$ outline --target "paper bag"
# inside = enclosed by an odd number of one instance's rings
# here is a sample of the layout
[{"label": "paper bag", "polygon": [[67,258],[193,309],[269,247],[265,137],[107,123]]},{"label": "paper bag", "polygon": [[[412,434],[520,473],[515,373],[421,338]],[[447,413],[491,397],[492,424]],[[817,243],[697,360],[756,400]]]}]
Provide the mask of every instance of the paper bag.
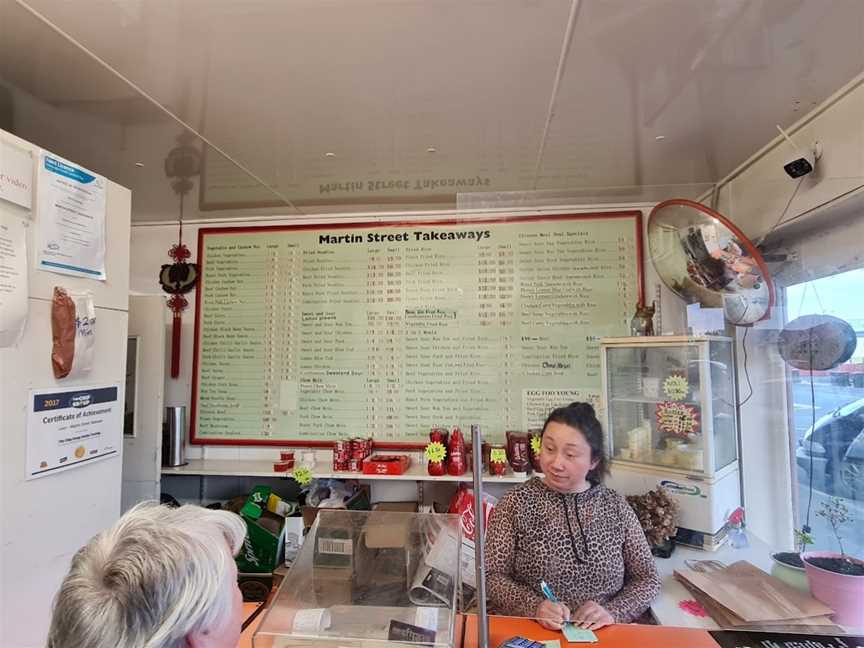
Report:
[{"label": "paper bag", "polygon": [[723,570],[707,573],[699,573],[687,570],[675,571],[676,577],[700,591],[747,623],[808,618],[833,614],[832,610],[806,593],[800,591],[767,574],[746,561],[739,561]]}]

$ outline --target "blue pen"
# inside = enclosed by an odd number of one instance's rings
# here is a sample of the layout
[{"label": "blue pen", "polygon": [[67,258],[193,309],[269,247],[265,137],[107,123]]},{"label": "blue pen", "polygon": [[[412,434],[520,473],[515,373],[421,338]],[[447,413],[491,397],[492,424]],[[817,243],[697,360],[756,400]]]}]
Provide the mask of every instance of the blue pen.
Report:
[{"label": "blue pen", "polygon": [[[541,591],[546,599],[555,604],[559,603],[559,601],[545,580],[541,580],[540,585]],[[569,621],[565,621],[564,626],[570,625],[572,623]]]},{"label": "blue pen", "polygon": [[553,603],[559,603],[559,601],[545,581],[546,580],[541,580],[540,585],[541,591],[546,599]]}]

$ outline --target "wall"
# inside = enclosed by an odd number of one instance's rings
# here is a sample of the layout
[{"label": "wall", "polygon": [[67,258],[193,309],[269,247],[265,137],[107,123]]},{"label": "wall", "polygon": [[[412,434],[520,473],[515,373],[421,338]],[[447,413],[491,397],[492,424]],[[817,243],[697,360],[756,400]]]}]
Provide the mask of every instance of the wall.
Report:
[{"label": "wall", "polygon": [[864,187],[864,75],[862,75],[786,130],[801,148],[808,148],[818,141],[824,151],[815,172],[804,177],[797,192],[795,188],[797,181],[786,175],[782,165],[799,155],[779,136],[720,183],[721,188],[719,207],[721,212],[731,217],[750,238],[757,241],[776,224],[785,207],[789,206],[783,222],[811,218],[825,219],[826,212],[818,210]]},{"label": "wall", "polygon": [[[106,261],[108,280],[104,282],[75,278],[33,269],[29,271],[29,314],[23,338],[16,347],[0,349],[0,517],[0,548],[0,644],[5,648],[43,647],[49,621],[51,601],[75,551],[97,533],[117,520],[120,508],[121,460],[119,456],[32,481],[25,481],[26,444],[25,429],[30,389],[52,388],[61,385],[53,377],[50,360],[51,344],[50,310],[53,287],[58,284],[72,290],[91,290],[96,304],[96,342],[94,368],[87,378],[63,380],[62,387],[118,382],[122,403],[126,354],[130,217],[131,196],[129,191],[109,181],[107,193],[107,248]],[[0,137],[35,152],[39,149],[0,130]],[[0,210],[17,210],[16,215],[27,219],[27,213],[0,200]],[[28,250],[33,251],[34,225],[28,228]]]},{"label": "wall", "polygon": [[[138,225],[132,227],[132,252],[130,268],[130,289],[137,294],[157,294],[161,292],[156,278],[161,264],[170,262],[166,251],[176,242],[177,226]],[[194,313],[195,291],[187,295],[190,305],[183,317],[181,361],[180,375],[176,380],[166,377],[165,406],[178,405],[189,406],[192,377],[191,371],[194,334]],[[272,458],[273,449],[189,446],[187,450],[187,457],[237,459]],[[662,286],[660,305],[664,332],[682,332],[684,316],[683,302]],[[612,211],[642,207],[646,222],[650,210],[643,205],[631,205],[597,206],[585,205],[557,208],[545,212],[556,211],[562,213]],[[376,213],[359,216],[355,214],[348,216],[331,215],[324,219],[319,217],[316,222],[380,221],[389,218]],[[394,500],[413,495],[413,487],[408,491],[397,491],[394,484],[376,486],[376,499]],[[645,282],[648,299],[653,299],[660,283],[647,259],[645,265]],[[274,217],[265,221],[219,222],[218,225],[255,225],[290,224],[298,221],[287,218]],[[197,232],[200,226],[186,224],[184,228],[184,240],[193,252],[193,259],[197,258]],[[215,496],[216,492],[221,492],[225,484],[213,485],[214,480],[209,479],[208,494]],[[198,483],[187,484],[183,492],[184,496],[196,496]],[[181,487],[176,480],[163,481],[166,490],[170,488],[180,491]],[[435,218],[434,214],[425,211],[423,219]],[[234,486],[241,489],[242,483],[238,481]],[[489,216],[478,212],[471,216]],[[404,220],[404,216],[396,216],[396,220]]]},{"label": "wall", "polygon": [[[795,156],[786,141],[778,137],[720,184],[717,209],[735,222],[754,242],[764,238],[769,251],[789,253],[789,260],[771,268],[779,287],[862,265],[861,242],[864,238],[864,115],[864,76],[846,86],[823,104],[788,129],[796,143],[804,147],[820,141],[824,153],[814,173],[804,177],[796,191],[796,182],[785,174],[782,166]],[[753,397],[741,410],[744,495],[750,528],[760,537],[774,545],[791,546],[795,516],[791,492],[795,484],[791,456],[787,370],[776,349],[776,338],[785,321],[782,302],[769,322],[762,322],[748,333],[749,371],[754,388]],[[743,371],[743,329],[738,329],[739,388],[743,398],[748,394]],[[774,230],[782,215],[783,223]]]}]

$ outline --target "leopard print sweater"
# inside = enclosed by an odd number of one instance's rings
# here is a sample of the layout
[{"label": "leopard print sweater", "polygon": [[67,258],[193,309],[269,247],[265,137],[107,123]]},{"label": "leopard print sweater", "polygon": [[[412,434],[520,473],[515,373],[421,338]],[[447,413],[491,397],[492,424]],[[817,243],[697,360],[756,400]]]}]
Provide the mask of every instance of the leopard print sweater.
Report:
[{"label": "leopard print sweater", "polygon": [[493,510],[489,523],[485,551],[488,599],[491,606],[500,614],[533,618],[541,601],[540,581],[545,580],[559,599],[574,611],[584,602],[593,600],[608,610],[617,623],[629,623],[645,612],[659,592],[661,584],[649,546],[635,514],[621,495],[602,485],[597,485],[582,493],[562,494],[551,489],[536,477],[508,492]]}]

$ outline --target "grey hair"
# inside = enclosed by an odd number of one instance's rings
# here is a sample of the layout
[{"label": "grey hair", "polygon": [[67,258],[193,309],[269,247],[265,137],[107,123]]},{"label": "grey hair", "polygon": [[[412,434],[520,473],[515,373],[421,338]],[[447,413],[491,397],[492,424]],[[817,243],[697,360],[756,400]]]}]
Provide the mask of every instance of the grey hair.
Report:
[{"label": "grey hair", "polygon": [[245,524],[237,514],[188,505],[172,509],[153,502],[146,502],[136,506],[121,517],[114,526],[97,535],[77,553],[55,599],[47,646],[51,648],[172,648],[186,646],[185,638],[189,633],[213,628],[217,620],[229,611],[233,594],[225,582],[231,575],[230,564],[242,545],[246,534]]}]

